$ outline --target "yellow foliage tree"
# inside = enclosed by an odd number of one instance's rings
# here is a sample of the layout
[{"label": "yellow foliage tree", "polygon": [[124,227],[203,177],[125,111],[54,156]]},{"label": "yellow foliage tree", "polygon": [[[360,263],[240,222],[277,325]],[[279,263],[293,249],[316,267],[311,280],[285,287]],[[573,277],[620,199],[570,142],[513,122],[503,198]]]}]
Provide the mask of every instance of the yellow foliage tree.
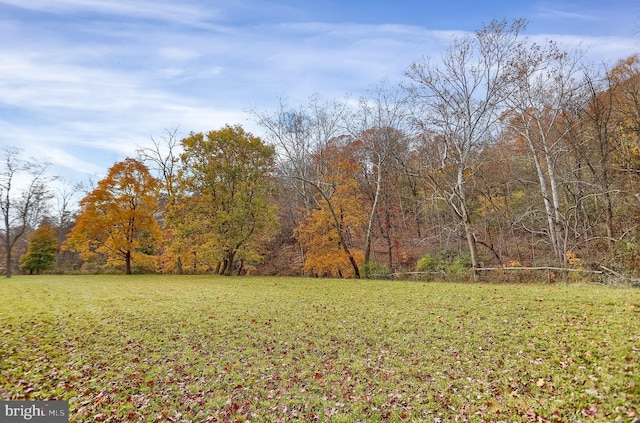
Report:
[{"label": "yellow foliage tree", "polygon": [[56,261],[56,255],[58,251],[58,241],[56,231],[50,224],[43,224],[30,235],[28,248],[26,253],[20,257],[20,267],[22,271],[27,271],[31,274],[53,269]]},{"label": "yellow foliage tree", "polygon": [[277,230],[277,219],[276,210],[269,200],[275,189],[273,176],[275,149],[239,126],[226,126],[222,129],[206,133],[192,133],[180,142],[184,151],[181,158],[183,164],[181,174],[181,193],[175,204],[170,206],[167,220],[175,237],[172,246],[175,255],[180,254],[185,264],[191,259],[194,271],[198,271],[198,266],[205,265],[210,269],[214,264],[218,274],[231,275],[239,262],[240,268],[245,262],[255,262],[259,260],[265,244]]}]

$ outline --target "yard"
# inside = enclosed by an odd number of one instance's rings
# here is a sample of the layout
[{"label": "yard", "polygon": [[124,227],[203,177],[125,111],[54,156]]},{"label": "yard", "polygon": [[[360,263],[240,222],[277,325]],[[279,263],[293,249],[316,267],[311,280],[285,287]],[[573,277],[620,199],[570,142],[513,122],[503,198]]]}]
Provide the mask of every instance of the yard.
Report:
[{"label": "yard", "polygon": [[0,399],[53,399],[70,401],[70,422],[173,421],[177,422],[238,421],[421,421],[568,422],[639,421],[640,408],[640,290],[581,284],[539,284],[437,283],[322,279],[136,275],[130,276],[22,276],[0,281]]}]

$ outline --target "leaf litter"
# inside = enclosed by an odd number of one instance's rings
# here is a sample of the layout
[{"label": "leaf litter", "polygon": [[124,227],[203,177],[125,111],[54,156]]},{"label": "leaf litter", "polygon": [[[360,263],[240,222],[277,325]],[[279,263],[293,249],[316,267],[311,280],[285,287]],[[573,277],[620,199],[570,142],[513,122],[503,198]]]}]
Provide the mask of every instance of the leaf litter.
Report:
[{"label": "leaf litter", "polygon": [[[176,422],[255,421],[524,421],[541,422],[634,421],[640,394],[638,386],[640,334],[636,315],[628,308],[640,300],[640,292],[587,285],[506,285],[337,280],[147,276],[123,277],[40,277],[6,282],[1,289],[5,301],[0,309],[3,336],[0,342],[0,399],[58,399],[70,401],[70,421],[172,421]],[[30,291],[29,297],[21,295],[26,285]]]}]

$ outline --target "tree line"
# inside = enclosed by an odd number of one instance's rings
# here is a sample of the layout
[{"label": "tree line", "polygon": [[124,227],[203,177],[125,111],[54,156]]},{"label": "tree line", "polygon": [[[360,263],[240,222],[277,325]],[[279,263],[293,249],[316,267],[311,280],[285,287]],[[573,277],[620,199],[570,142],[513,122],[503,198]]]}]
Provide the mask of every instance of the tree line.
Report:
[{"label": "tree line", "polygon": [[[434,271],[459,266],[475,269],[487,266],[551,266],[593,268],[606,267],[630,273],[640,270],[640,190],[640,56],[632,55],[611,66],[586,64],[580,51],[567,51],[554,42],[536,43],[523,36],[524,20],[492,22],[471,34],[455,38],[441,58],[424,58],[412,63],[398,86],[385,82],[360,101],[326,99],[317,94],[304,105],[291,106],[282,98],[275,111],[251,111],[264,136],[258,138],[237,125],[179,138],[175,129],[138,152],[138,156],[115,164],[97,185],[88,191],[73,215],[63,206],[57,214],[48,212],[47,203],[55,196],[48,190],[43,165],[21,159],[17,149],[5,149],[0,185],[6,275],[11,276],[14,249],[30,234],[28,248],[18,261],[23,271],[60,270],[193,273],[213,272],[228,275],[235,273],[301,274],[340,277],[358,277],[414,270]],[[31,174],[31,185],[16,195],[12,186],[17,171]]]}]

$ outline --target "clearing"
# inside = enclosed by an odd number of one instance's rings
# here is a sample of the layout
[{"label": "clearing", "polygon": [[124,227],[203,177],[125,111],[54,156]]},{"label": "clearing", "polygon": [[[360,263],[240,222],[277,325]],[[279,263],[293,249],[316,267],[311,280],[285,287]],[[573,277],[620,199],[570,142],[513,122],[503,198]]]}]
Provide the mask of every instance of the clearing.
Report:
[{"label": "clearing", "polygon": [[0,282],[0,399],[54,399],[70,401],[70,422],[99,421],[335,421],[505,421],[558,422],[637,421],[640,409],[640,290],[580,284],[556,285],[474,284],[284,278],[137,275],[133,276],[20,276]]}]

